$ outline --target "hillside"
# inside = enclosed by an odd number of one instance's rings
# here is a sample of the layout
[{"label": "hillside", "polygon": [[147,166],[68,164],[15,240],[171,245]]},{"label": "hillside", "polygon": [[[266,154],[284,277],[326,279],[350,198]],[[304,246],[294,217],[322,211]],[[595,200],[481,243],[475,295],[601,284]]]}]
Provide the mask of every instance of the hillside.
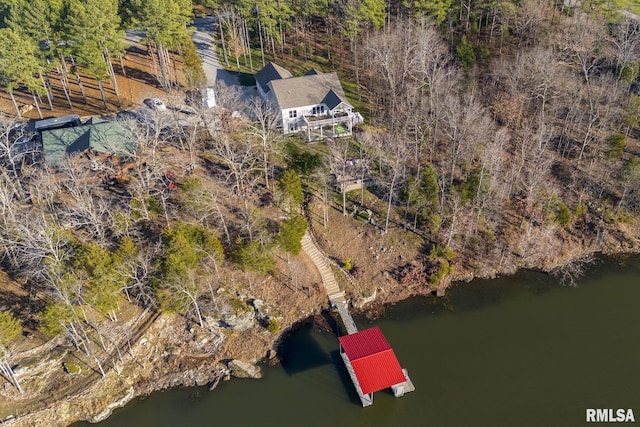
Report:
[{"label": "hillside", "polygon": [[[0,210],[0,250],[4,274],[0,283],[0,368],[0,419],[16,415],[15,426],[43,422],[58,425],[109,414],[108,405],[162,388],[212,384],[228,376],[232,358],[253,364],[277,356],[278,343],[297,322],[330,309],[318,273],[299,247],[301,235],[308,229],[334,264],[335,273],[353,306],[363,310],[418,294],[443,293],[453,282],[513,273],[521,267],[548,271],[570,286],[594,253],[637,252],[639,247],[640,114],[638,90],[640,23],[598,1],[572,8],[553,1],[461,2],[463,8],[421,9],[420,4],[374,2],[369,10],[349,8],[337,1],[309,10],[290,5],[288,14],[256,17],[232,2],[213,10],[220,20],[214,31],[222,61],[248,85],[263,62],[273,61],[300,76],[309,69],[337,72],[350,103],[367,118],[350,137],[305,144],[301,135],[283,135],[266,124],[277,122],[279,112],[270,103],[247,100],[240,87],[217,87],[217,109],[195,108],[195,114],[138,107],[103,117],[123,127],[136,148],[108,154],[87,150],[56,165],[38,151],[25,155],[15,147],[28,135],[9,98],[3,100],[0,130]],[[87,57],[85,49],[41,54],[62,56],[58,67],[75,58],[93,84],[94,102],[81,113],[102,109],[101,95],[109,83],[139,79],[140,96],[170,93],[182,100],[188,87],[199,87],[190,74],[196,68],[180,31],[178,44],[158,35],[146,44],[120,47],[126,63],[118,70],[118,56]],[[21,103],[46,97],[37,70],[52,76],[59,71],[36,68],[10,75],[7,61],[0,71],[3,87]],[[5,20],[3,40],[41,41],[54,35],[64,41],[84,27],[52,26],[49,32],[15,32],[10,8],[0,11]],[[133,2],[107,19],[118,31],[131,27],[153,36],[149,17]],[[372,185],[348,193],[335,183],[342,176],[366,177]],[[64,76],[53,87],[58,115],[78,110],[64,107]],[[192,16],[191,2],[175,1],[183,6],[173,23],[181,30]],[[109,109],[118,110],[115,86],[106,103]]]}]

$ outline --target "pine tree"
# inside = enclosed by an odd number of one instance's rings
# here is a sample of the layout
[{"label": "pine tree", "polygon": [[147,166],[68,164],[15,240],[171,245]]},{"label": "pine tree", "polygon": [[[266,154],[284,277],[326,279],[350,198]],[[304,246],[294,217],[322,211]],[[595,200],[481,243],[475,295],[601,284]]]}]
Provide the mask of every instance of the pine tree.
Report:
[{"label": "pine tree", "polygon": [[35,56],[35,47],[30,41],[10,28],[0,28],[0,83],[4,86],[11,97],[18,116],[20,112],[12,91],[21,86],[26,86],[27,90],[31,92],[39,111],[39,107],[34,93],[42,94],[44,90],[40,84],[40,80],[35,76],[42,71],[41,65]]},{"label": "pine tree", "polygon": [[304,195],[300,178],[294,170],[289,169],[285,171],[278,181],[277,188],[280,196],[282,208],[287,212],[292,212],[296,210],[304,200]]},{"label": "pine tree", "polygon": [[305,233],[307,228],[307,221],[300,215],[294,215],[282,222],[278,236],[278,241],[284,250],[288,253],[295,256],[299,254],[301,250],[301,240]]},{"label": "pine tree", "polygon": [[442,24],[445,20],[448,13],[451,9],[453,0],[404,0],[403,5],[411,11],[412,15],[417,16],[426,16],[431,18],[437,22],[435,23]]},{"label": "pine tree", "polygon": [[[43,71],[40,75],[40,79],[47,96],[50,107],[53,111],[53,95],[50,82],[46,72],[53,69],[57,68],[57,63],[54,59],[57,48],[57,31],[63,5],[62,0],[13,0],[10,4],[6,21],[8,26],[31,42],[34,46],[36,55],[42,66]],[[61,79],[62,85],[68,100],[71,106],[65,80]]]},{"label": "pine tree", "polygon": [[120,18],[117,13],[117,0],[69,0],[66,6],[64,33],[65,39],[73,41],[71,51],[95,78],[98,82],[105,107],[107,109],[107,103],[102,82],[110,76],[117,97],[120,103],[119,92],[111,60],[112,56],[121,56],[124,51],[124,33],[120,28]]},{"label": "pine tree", "polygon": [[[168,90],[171,86],[169,49],[179,49],[179,43],[190,36],[190,30],[189,25],[192,19],[192,0],[130,0],[130,7],[131,13],[134,17],[135,24],[143,28],[146,33],[147,40],[155,46],[159,69],[158,79],[162,87]],[[178,82],[176,73],[173,81]]]}]

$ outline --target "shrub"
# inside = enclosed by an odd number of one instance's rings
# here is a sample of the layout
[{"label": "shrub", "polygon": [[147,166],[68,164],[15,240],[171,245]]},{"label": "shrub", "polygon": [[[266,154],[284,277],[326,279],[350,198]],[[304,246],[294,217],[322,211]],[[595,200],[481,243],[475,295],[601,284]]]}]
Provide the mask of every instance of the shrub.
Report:
[{"label": "shrub", "polygon": [[624,151],[626,144],[626,140],[624,134],[618,132],[609,136],[607,140],[610,147],[609,156],[612,158],[620,158]]},{"label": "shrub", "polygon": [[245,271],[254,271],[264,273],[272,271],[275,266],[275,260],[269,248],[263,245],[258,241],[251,241],[244,244],[239,244],[235,249],[231,256],[232,261],[241,269]]},{"label": "shrub", "polygon": [[455,253],[452,249],[445,245],[435,244],[431,249],[429,256],[432,260],[439,258],[443,258],[448,261],[451,261],[455,257]]},{"label": "shrub", "polygon": [[352,267],[352,263],[350,258],[346,258],[344,262],[343,268],[347,271],[351,271]]},{"label": "shrub", "polygon": [[63,370],[67,373],[73,375],[81,373],[81,369],[80,368],[77,364],[70,362],[63,362],[62,367],[63,365]]},{"label": "shrub", "polygon": [[267,324],[267,330],[272,333],[278,332],[280,328],[278,322],[274,319],[270,318]]},{"label": "shrub", "polygon": [[471,43],[467,41],[466,36],[463,36],[459,44],[455,50],[455,55],[462,65],[464,71],[466,72],[470,71],[474,64],[476,60],[474,47]]},{"label": "shrub", "polygon": [[570,223],[571,219],[571,214],[567,206],[563,202],[558,202],[555,219],[557,223],[563,227],[567,227]]}]

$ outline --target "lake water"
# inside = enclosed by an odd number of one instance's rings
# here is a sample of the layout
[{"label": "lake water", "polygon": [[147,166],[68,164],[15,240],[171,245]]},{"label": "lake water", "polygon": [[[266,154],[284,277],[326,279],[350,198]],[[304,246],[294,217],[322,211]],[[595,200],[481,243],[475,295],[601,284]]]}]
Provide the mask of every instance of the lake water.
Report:
[{"label": "lake water", "polygon": [[303,326],[287,340],[282,349],[282,364],[265,368],[263,380],[234,380],[222,383],[211,393],[205,388],[179,389],[156,393],[132,402],[98,426],[292,426],[456,426],[584,426],[586,408],[633,409],[636,422],[640,422],[640,302],[640,258],[630,257],[623,261],[599,261],[580,282],[577,288],[562,287],[554,277],[528,271],[495,280],[478,280],[451,288],[445,298],[415,298],[390,307],[382,317],[373,321],[356,317],[360,330],[377,324],[383,331],[403,367],[407,368],[417,390],[398,399],[386,391],[375,393],[373,406],[363,409],[338,354],[337,337],[310,325]]}]

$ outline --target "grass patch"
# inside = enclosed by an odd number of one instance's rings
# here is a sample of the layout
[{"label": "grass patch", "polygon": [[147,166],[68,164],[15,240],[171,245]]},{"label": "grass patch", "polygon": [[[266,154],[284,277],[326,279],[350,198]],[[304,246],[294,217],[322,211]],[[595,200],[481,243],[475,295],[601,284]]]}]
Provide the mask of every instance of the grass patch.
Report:
[{"label": "grass patch", "polygon": [[64,362],[63,364],[63,368],[65,372],[72,375],[76,375],[81,373],[81,368],[76,364],[72,362]]}]

